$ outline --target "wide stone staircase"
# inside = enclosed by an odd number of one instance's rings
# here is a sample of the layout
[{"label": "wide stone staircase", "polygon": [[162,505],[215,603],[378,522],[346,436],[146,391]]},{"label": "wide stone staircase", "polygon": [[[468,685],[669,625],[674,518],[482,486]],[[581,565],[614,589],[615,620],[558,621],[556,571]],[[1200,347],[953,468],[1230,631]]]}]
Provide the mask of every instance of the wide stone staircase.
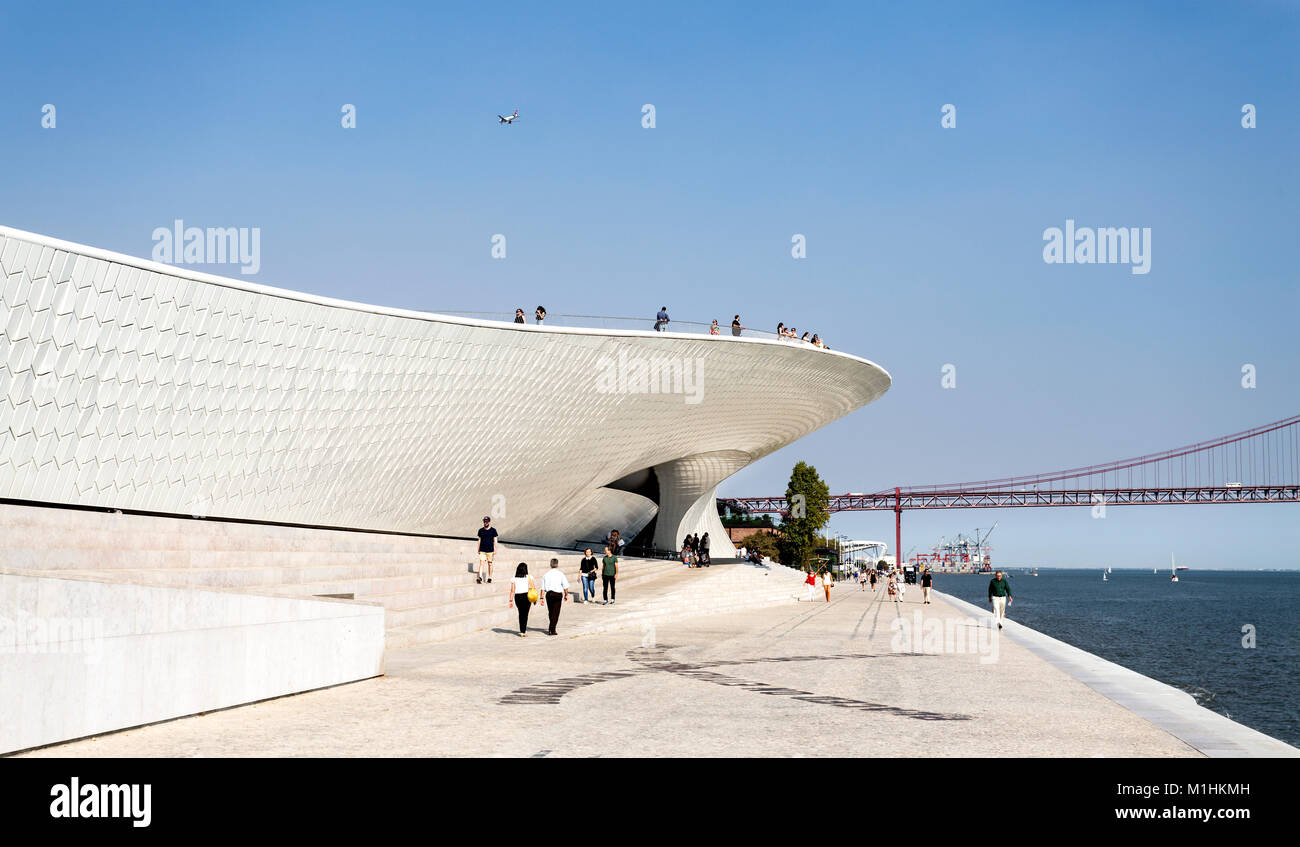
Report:
[{"label": "wide stone staircase", "polygon": [[[505,593],[516,564],[525,560],[538,580],[554,555],[580,596],[579,552],[500,544],[492,585],[475,583],[476,542],[467,540],[255,524],[7,504],[0,504],[0,569],[67,578],[274,595],[328,597],[384,606],[389,649],[443,640],[512,620]],[[668,560],[622,559],[619,589],[628,589],[686,568]]]},{"label": "wide stone staircase", "polygon": [[566,609],[562,614],[560,631],[562,635],[576,637],[617,629],[633,628],[648,631],[658,624],[690,617],[726,613],[787,603],[793,604],[806,596],[803,573],[780,565],[758,566],[736,560],[718,561],[709,568],[688,569],[678,563],[674,571],[657,579],[644,590],[638,590],[634,582],[624,591],[623,580],[619,580],[619,599],[616,606]]}]

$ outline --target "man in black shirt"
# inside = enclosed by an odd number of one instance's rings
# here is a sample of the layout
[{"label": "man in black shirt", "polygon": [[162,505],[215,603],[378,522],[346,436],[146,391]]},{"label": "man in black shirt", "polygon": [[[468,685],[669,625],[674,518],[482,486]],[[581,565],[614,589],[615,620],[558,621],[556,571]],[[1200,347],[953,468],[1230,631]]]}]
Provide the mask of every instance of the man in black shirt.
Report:
[{"label": "man in black shirt", "polygon": [[740,315],[736,314],[731,325],[732,335],[736,337],[740,337],[743,329],[740,319]]},{"label": "man in black shirt", "polygon": [[593,601],[595,596],[595,583],[599,561],[594,557],[592,549],[587,547],[580,565],[583,603]]},{"label": "man in black shirt", "polygon": [[930,604],[930,597],[932,586],[932,573],[927,565],[922,574],[921,583],[923,594],[923,604]]},{"label": "man in black shirt", "polygon": [[486,579],[487,584],[492,582],[492,569],[496,538],[498,534],[497,530],[491,526],[491,517],[486,515],[483,519],[483,526],[477,531],[478,539],[478,560],[477,583],[482,584]]}]

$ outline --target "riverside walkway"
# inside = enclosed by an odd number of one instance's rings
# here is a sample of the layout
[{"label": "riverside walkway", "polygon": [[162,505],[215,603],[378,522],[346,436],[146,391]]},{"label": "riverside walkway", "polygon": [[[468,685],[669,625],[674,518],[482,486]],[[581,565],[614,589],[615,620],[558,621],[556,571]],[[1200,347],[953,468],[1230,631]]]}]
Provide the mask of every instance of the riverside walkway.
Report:
[{"label": "riverside walkway", "polygon": [[544,636],[545,616],[534,615],[529,639],[498,627],[449,642],[390,651],[384,677],[31,751],[29,756],[524,756],[1119,756],[1196,757],[1205,753],[1066,673],[1043,645],[1008,634],[996,639],[974,609],[939,598],[926,607],[914,587],[901,604],[843,584],[832,590],[832,602],[789,599],[777,605],[681,618],[651,616],[618,630],[602,630],[601,617],[635,612],[633,596],[613,607],[565,607],[558,639]]}]

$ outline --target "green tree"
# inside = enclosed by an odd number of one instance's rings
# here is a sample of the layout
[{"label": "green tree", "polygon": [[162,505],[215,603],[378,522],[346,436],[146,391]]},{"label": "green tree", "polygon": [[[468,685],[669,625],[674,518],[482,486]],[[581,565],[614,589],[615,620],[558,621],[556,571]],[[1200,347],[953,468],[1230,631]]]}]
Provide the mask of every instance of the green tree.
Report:
[{"label": "green tree", "polygon": [[756,549],[761,555],[780,560],[780,546],[777,536],[771,532],[764,531],[749,535],[736,545],[743,546],[750,550]]},{"label": "green tree", "polygon": [[819,476],[815,467],[801,461],[795,465],[786,491],[787,509],[782,517],[780,543],[780,558],[783,564],[799,568],[806,568],[818,541],[818,533],[829,523],[829,487]]}]

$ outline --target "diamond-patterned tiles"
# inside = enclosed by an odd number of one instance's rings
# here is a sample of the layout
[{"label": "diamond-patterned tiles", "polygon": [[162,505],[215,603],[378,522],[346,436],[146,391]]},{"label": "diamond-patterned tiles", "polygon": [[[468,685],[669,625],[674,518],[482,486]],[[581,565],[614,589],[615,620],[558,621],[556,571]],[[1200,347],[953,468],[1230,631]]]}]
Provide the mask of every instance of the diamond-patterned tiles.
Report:
[{"label": "diamond-patterned tiles", "polygon": [[[192,514],[200,503],[210,516],[465,536],[492,512],[505,537],[566,545],[592,526],[623,524],[638,512],[633,498],[602,491],[604,485],[633,471],[725,450],[758,458],[878,397],[890,384],[884,370],[853,357],[768,342],[655,333],[625,333],[479,324],[370,307],[333,306],[293,292],[274,292],[0,228],[0,498]],[[699,363],[700,403],[673,394],[601,390],[602,365],[623,355]],[[647,521],[654,507],[643,507],[637,520]],[[370,270],[381,285],[384,267]]]}]

